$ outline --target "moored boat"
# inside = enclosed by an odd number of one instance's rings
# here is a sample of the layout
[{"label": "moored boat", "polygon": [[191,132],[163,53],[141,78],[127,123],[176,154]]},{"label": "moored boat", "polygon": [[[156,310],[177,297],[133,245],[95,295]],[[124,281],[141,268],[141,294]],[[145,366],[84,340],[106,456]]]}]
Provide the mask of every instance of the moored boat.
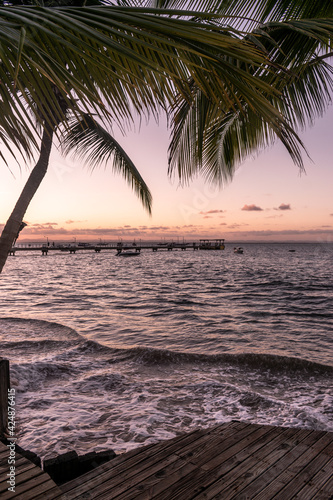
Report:
[{"label": "moored boat", "polygon": [[140,248],[136,248],[135,250],[118,248],[116,256],[127,257],[131,257],[140,255]]}]

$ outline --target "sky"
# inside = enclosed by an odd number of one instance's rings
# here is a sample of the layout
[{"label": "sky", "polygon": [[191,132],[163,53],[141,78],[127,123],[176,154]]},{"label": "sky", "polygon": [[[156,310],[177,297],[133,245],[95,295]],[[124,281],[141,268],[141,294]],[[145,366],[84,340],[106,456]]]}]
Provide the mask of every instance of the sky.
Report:
[{"label": "sky", "polygon": [[[54,145],[48,173],[30,205],[24,219],[28,226],[21,232],[18,243],[55,241],[84,242],[92,240],[96,242],[146,240],[171,241],[193,241],[203,238],[225,238],[226,242],[267,241],[292,241],[333,242],[333,134],[333,107],[331,106],[323,117],[318,119],[313,127],[300,134],[311,159],[304,156],[305,173],[301,174],[281,144],[277,143],[257,156],[249,159],[237,169],[233,181],[221,189],[208,185],[200,177],[186,187],[180,187],[177,179],[169,179],[167,173],[167,154],[169,135],[165,122],[144,124],[124,136],[114,133],[117,139],[135,163],[153,195],[153,214],[149,216],[134,193],[121,176],[114,174],[107,166],[92,171],[85,165],[70,157],[63,157]],[[29,174],[29,166],[19,167],[11,161],[11,171],[3,164],[0,175],[0,229],[9,216]]]}]

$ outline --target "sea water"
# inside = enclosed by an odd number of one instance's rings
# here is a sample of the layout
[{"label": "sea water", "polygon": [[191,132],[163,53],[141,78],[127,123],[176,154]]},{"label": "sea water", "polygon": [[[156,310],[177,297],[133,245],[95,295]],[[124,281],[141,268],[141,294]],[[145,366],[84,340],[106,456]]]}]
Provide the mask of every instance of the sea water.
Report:
[{"label": "sea water", "polygon": [[20,445],[46,458],[74,449],[80,454],[112,448],[118,453],[192,430],[234,420],[255,423],[308,428],[333,431],[333,245],[325,242],[310,244],[244,244],[244,254],[233,254],[233,245],[227,245],[224,251],[143,250],[140,256],[133,258],[116,257],[115,251],[81,251],[74,254],[51,252],[43,258],[39,252],[21,252],[9,258],[0,280],[0,355],[10,360],[12,386],[16,391],[16,434]]}]

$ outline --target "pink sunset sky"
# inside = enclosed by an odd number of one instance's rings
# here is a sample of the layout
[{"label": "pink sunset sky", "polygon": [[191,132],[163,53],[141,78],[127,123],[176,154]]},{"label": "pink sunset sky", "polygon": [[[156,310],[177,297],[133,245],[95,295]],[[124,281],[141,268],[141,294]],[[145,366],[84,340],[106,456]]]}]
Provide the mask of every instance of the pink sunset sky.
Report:
[{"label": "pink sunset sky", "polygon": [[[62,157],[55,146],[51,157],[49,171],[24,218],[28,225],[21,234],[18,242],[33,241],[96,241],[139,240],[171,240],[184,239],[188,241],[201,238],[224,238],[228,241],[333,241],[333,170],[332,166],[333,146],[332,132],[333,118],[333,108],[330,107],[324,117],[317,120],[314,126],[300,134],[311,158],[304,157],[306,173],[300,174],[281,144],[277,143],[256,157],[251,158],[239,167],[232,182],[220,190],[207,184],[199,178],[186,187],[179,187],[177,179],[170,180],[167,175],[167,152],[169,135],[164,121],[141,126],[140,130],[129,133],[124,137],[114,134],[131,157],[151,190],[153,197],[153,213],[150,217],[125,181],[106,166],[92,172],[88,167],[70,157]],[[24,166],[20,169],[13,161],[10,170],[4,165],[1,170],[0,199],[0,226],[6,221],[28,176],[29,168]]]}]

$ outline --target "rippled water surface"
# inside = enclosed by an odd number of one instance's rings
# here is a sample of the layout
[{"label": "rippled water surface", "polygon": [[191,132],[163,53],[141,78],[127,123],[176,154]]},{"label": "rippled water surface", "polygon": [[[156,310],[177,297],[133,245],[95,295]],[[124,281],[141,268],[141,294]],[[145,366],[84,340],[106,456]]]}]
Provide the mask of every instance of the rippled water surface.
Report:
[{"label": "rippled water surface", "polygon": [[24,252],[10,258],[1,279],[0,330],[2,355],[11,360],[13,386],[17,388],[20,443],[45,456],[72,449],[83,451],[113,447],[117,452],[194,428],[234,419],[278,425],[302,426],[333,430],[332,402],[333,346],[333,244],[245,244],[243,255],[234,255],[231,244],[223,251],[142,251],[140,256],[132,259],[116,257],[113,251],[103,251],[99,254],[89,251],[73,254],[55,252],[43,257],[37,252]]}]

